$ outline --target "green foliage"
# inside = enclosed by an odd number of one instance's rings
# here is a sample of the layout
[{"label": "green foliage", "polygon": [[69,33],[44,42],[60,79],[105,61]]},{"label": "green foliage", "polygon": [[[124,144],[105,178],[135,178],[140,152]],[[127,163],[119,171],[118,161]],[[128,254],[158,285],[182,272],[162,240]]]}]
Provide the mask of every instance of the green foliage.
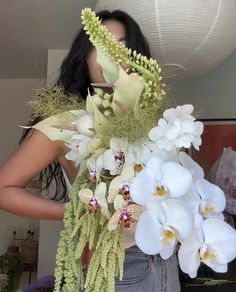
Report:
[{"label": "green foliage", "polygon": [[29,102],[29,105],[34,109],[34,113],[36,116],[40,116],[44,118],[70,110],[80,109],[85,107],[84,102],[81,101],[77,95],[70,95],[66,94],[63,88],[59,86],[55,85],[48,87],[43,85],[40,89],[36,90],[36,92],[35,99]]},{"label": "green foliage", "polygon": [[5,254],[0,256],[0,274],[7,274],[9,278],[8,286],[6,291],[9,292],[15,292],[18,288],[20,283],[20,279],[23,273],[23,260],[21,255],[13,255],[9,254]]}]

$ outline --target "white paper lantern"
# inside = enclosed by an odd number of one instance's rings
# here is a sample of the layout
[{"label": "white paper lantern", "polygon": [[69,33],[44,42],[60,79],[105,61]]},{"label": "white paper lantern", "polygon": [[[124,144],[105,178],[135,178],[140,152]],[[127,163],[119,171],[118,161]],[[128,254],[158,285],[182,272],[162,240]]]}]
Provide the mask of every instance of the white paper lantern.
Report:
[{"label": "white paper lantern", "polygon": [[153,57],[157,59],[159,64],[162,66],[163,74],[168,78],[181,78],[190,77],[203,74],[208,72],[216,67],[221,63],[233,52],[236,47],[236,0],[138,0],[134,1],[128,0],[98,0],[96,11],[105,9],[110,10],[120,9],[131,15],[139,24],[150,45]]}]

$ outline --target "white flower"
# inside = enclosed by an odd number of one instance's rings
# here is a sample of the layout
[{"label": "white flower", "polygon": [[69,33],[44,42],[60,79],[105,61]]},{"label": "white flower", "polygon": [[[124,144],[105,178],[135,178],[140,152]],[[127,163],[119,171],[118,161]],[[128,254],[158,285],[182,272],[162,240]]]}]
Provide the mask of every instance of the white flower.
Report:
[{"label": "white flower", "polygon": [[195,120],[195,118],[191,115],[193,111],[194,108],[193,107],[191,104],[184,104],[186,105],[178,106],[175,108],[168,109],[163,113],[163,117],[169,122],[171,122],[176,119],[187,120]]},{"label": "white flower", "polygon": [[[108,202],[110,203],[114,202],[115,208],[115,210],[119,208],[117,204],[120,204],[127,205],[131,198],[130,195],[130,187],[135,174],[134,171],[133,167],[128,167],[121,172],[123,173],[119,176],[116,176],[110,183],[108,193]],[[119,202],[116,202],[118,198]]]},{"label": "white flower", "polygon": [[144,170],[143,170],[135,177],[130,189],[132,200],[138,204],[145,205],[147,201],[147,199],[151,196],[155,197],[157,200],[164,199],[168,196],[173,198],[177,198],[184,195],[188,190],[192,183],[192,177],[190,172],[186,169],[177,163],[173,162],[164,162],[160,158],[156,157],[151,157],[148,161]]},{"label": "white flower", "polygon": [[76,126],[78,133],[86,136],[91,137],[95,134],[93,133],[95,132],[91,131],[94,127],[93,124],[93,115],[90,113],[84,110],[81,110],[80,109],[78,118],[76,122],[73,122]]},{"label": "white flower", "polygon": [[199,146],[201,143],[200,135],[202,134],[203,129],[203,125],[201,122],[197,122],[189,120],[185,120],[175,119],[168,129],[166,133],[166,137],[170,140],[175,142],[173,143],[179,148],[183,147],[188,148],[190,148],[191,144],[198,150],[199,150]]},{"label": "white flower", "polygon": [[165,119],[160,119],[158,122],[158,126],[151,129],[148,135],[151,140],[157,143],[158,147],[170,151],[174,148],[178,147],[179,148],[184,147],[189,149],[192,144],[198,151],[201,144],[201,140],[200,136],[203,131],[203,125],[201,122],[195,121],[195,118],[191,114],[193,110],[193,105],[185,105],[183,106],[179,106],[175,109],[169,109],[165,111],[163,115]]},{"label": "white flower", "polygon": [[203,220],[209,218],[213,217],[222,220],[224,219],[222,212],[224,210],[226,202],[224,193],[219,187],[203,179],[198,179],[192,186],[188,193],[183,196],[182,199],[188,206],[192,210],[194,217],[194,224],[195,228],[199,228]]},{"label": "white flower", "polygon": [[153,155],[150,149],[145,145],[143,141],[139,141],[138,143],[132,144],[129,145],[128,152],[126,156],[124,167],[125,168],[129,167],[133,167],[135,174],[139,172],[144,168],[147,161]]},{"label": "white flower", "polygon": [[149,131],[148,136],[149,137],[151,141],[156,142],[157,146],[161,149],[164,149],[168,151],[172,150],[174,146],[174,142],[169,139],[166,137],[166,133],[168,129],[168,125],[166,121],[162,118],[158,120],[158,126],[153,128]]},{"label": "white flower", "polygon": [[109,170],[111,175],[116,175],[120,174],[123,168],[125,161],[127,157],[126,156],[128,153],[128,147],[129,145],[127,139],[117,138],[112,138],[110,141],[110,149],[106,150],[104,154],[103,155],[103,165],[104,169]]},{"label": "white flower", "polygon": [[224,218],[222,213],[225,208],[226,202],[225,196],[223,191],[217,186],[209,182],[204,179],[198,179],[195,183],[195,188],[199,196],[199,213],[204,217],[202,218],[217,217],[218,219],[222,219]]},{"label": "white flower", "polygon": [[193,181],[196,181],[197,179],[204,178],[204,172],[201,166],[194,161],[190,156],[185,153],[185,152],[182,151],[178,153],[178,159],[183,167],[187,168],[191,173],[193,178]]},{"label": "white flower", "polygon": [[148,207],[148,209],[142,213],[138,221],[135,236],[137,246],[146,254],[155,254],[159,253],[163,259],[167,259],[172,255],[178,240],[181,241],[187,238],[190,234],[192,230],[192,226],[193,220],[190,212],[184,204],[184,203],[179,200],[173,199],[168,199],[160,203],[156,202]]},{"label": "white flower", "polygon": [[72,138],[73,142],[70,144],[66,144],[68,148],[72,149],[64,156],[69,160],[75,161],[75,166],[77,166],[84,160],[89,156],[88,145],[91,140],[91,138],[87,136],[79,134],[76,134],[72,136]]},{"label": "white flower", "polygon": [[188,274],[192,278],[196,277],[198,268],[201,262],[206,264],[216,272],[227,272],[227,264],[231,261],[236,257],[236,231],[230,226],[224,222],[220,220],[214,218],[210,218],[202,222],[202,226],[201,230],[196,230],[181,244],[178,255],[180,267],[182,271]]},{"label": "white flower", "polygon": [[81,189],[78,194],[79,198],[86,204],[88,205],[88,213],[90,214],[94,214],[97,209],[100,209],[102,214],[109,219],[110,218],[110,214],[108,208],[108,204],[106,198],[106,185],[104,182],[100,182],[102,183],[99,183],[94,192],[94,194],[91,189],[85,188],[87,189]]},{"label": "white flower", "polygon": [[87,183],[91,183],[96,182],[99,180],[101,172],[102,172],[103,166],[103,161],[102,154],[93,154],[88,160],[87,158],[86,165],[87,163],[87,168],[89,171],[89,177],[87,181]]},{"label": "white flower", "polygon": [[120,206],[114,214],[113,214],[108,223],[108,230],[111,231],[115,230],[119,225],[123,226],[125,228],[130,228],[133,223],[137,221],[140,216],[142,209],[142,207],[134,204],[132,204],[128,206]]}]

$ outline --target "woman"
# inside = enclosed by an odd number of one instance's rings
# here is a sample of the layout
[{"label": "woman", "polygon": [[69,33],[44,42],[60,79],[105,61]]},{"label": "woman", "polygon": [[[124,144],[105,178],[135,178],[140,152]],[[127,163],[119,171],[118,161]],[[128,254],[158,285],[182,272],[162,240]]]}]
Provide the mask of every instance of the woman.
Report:
[{"label": "woman", "polygon": [[[35,196],[29,192],[24,188],[31,179],[40,172],[52,162],[56,160],[64,170],[69,182],[72,184],[77,174],[77,170],[73,162],[66,159],[65,155],[69,150],[63,141],[51,141],[40,132],[34,130],[33,134],[26,138],[19,148],[5,163],[0,170],[0,208],[18,215],[34,218],[63,220],[64,211],[64,204],[62,203]],[[121,282],[117,281],[116,287],[116,291],[150,291],[168,291],[175,292],[179,291],[178,276],[176,259],[173,257],[165,262],[158,256],[148,256],[144,254],[135,246],[126,250],[125,270],[124,278]],[[76,94],[83,98],[86,98],[88,86],[92,90],[90,83],[94,83],[105,82],[101,69],[96,60],[96,51],[88,39],[83,29],[75,39],[70,51],[63,63],[61,68],[61,72],[58,83],[63,86],[66,92]],[[118,41],[125,42],[126,46],[150,58],[150,53],[148,45],[138,25],[133,19],[123,12],[119,11],[111,12],[103,11],[98,14],[103,23]]]}]

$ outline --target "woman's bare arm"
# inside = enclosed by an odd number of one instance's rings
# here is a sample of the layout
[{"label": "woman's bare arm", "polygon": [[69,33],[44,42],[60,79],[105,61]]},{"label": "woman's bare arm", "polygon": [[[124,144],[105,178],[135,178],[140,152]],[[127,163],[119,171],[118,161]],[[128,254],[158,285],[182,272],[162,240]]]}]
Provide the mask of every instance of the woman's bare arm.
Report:
[{"label": "woman's bare arm", "polygon": [[64,215],[64,204],[40,197],[25,190],[25,187],[30,180],[53,161],[65,154],[63,151],[63,147],[64,143],[59,141],[51,141],[43,134],[38,131],[34,131],[32,135],[24,141],[24,142],[14,154],[4,163],[0,169],[0,209],[22,216],[34,218],[62,220]]}]

